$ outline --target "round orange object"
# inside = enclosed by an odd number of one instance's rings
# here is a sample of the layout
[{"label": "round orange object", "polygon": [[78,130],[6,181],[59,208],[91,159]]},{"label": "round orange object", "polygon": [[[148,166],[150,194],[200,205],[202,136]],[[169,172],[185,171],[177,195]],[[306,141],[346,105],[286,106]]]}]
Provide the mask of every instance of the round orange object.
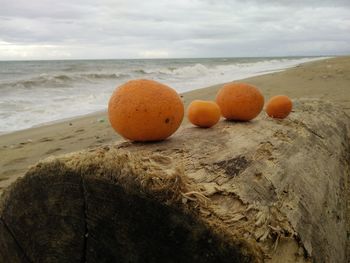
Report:
[{"label": "round orange object", "polygon": [[189,121],[193,124],[200,127],[207,128],[211,127],[214,125],[219,121],[221,114],[219,106],[214,102],[213,101],[195,100],[193,101],[192,101],[188,107],[187,111]]},{"label": "round orange object", "polygon": [[286,118],[288,116],[292,109],[292,102],[289,97],[283,95],[279,95],[271,98],[268,102],[266,107],[266,111],[269,116],[273,118],[277,118],[282,119]]},{"label": "round orange object", "polygon": [[251,120],[256,117],[260,113],[263,108],[264,104],[264,98],[260,91],[255,87],[251,85],[244,83],[228,83],[223,86],[219,91],[216,98],[216,101],[220,108],[222,114],[227,120],[247,121]]},{"label": "round orange object", "polygon": [[161,83],[151,80],[139,79],[141,80],[131,80],[116,89],[109,100],[108,111],[109,120],[113,128],[123,137],[133,141],[157,141],[165,139],[174,133],[179,127],[183,119],[184,113],[184,105],[178,93],[173,89]]}]

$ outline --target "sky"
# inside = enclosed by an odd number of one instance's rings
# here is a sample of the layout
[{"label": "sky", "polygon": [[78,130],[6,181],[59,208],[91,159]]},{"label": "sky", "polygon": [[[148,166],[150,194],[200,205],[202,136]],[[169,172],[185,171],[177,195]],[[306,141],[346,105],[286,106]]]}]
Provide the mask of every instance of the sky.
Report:
[{"label": "sky", "polygon": [[206,0],[149,0],[145,1],[127,0],[62,0],[58,1],[44,0],[0,0],[0,60],[61,59],[103,59],[126,58],[172,58],[195,57],[228,57],[342,55],[350,54],[350,0]]}]

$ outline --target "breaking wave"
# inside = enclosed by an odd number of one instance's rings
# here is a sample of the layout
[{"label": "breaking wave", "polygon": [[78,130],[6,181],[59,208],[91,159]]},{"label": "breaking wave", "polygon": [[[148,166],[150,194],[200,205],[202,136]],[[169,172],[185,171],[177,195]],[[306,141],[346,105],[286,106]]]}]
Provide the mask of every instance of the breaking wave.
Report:
[{"label": "breaking wave", "polygon": [[47,88],[65,87],[69,87],[74,86],[75,83],[80,83],[97,81],[104,80],[114,80],[121,79],[129,77],[129,74],[107,73],[81,73],[79,74],[61,74],[57,75],[43,74],[25,79],[18,80],[9,82],[0,83],[0,88],[34,88],[41,87],[45,86]]}]

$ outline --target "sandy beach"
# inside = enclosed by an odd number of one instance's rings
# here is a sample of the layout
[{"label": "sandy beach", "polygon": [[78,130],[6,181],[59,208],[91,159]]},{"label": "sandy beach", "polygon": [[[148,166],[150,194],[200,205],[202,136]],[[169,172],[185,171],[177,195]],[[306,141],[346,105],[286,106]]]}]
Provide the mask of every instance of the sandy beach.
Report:
[{"label": "sandy beach", "polygon": [[[114,132],[110,126],[106,112],[102,111],[80,117],[68,119],[45,125],[2,135],[0,137],[0,194],[14,181],[25,174],[26,170],[40,160],[50,157],[87,149],[91,149],[108,144],[114,144],[124,140]],[[284,71],[267,74],[237,81],[235,82],[246,82],[254,85],[260,89],[265,97],[265,103],[271,97],[277,95],[287,95],[293,99],[304,98],[316,98],[329,101],[341,107],[346,114],[350,115],[350,57],[336,57],[302,64]],[[186,108],[191,101],[195,99],[215,100],[217,92],[223,84],[213,86],[188,92],[181,95]],[[347,206],[346,224],[348,240],[350,231],[350,193],[348,188],[345,193]],[[258,117],[258,121],[267,118],[264,110]],[[185,116],[181,129],[190,124]],[[349,241],[347,243],[347,254],[350,255]],[[330,124],[326,121],[322,123],[326,127]],[[291,255],[295,255],[294,250],[290,249]],[[307,114],[311,113],[308,107]],[[306,156],[310,152],[302,154]],[[297,111],[293,114],[298,115]],[[301,150],[307,151],[307,148]]]},{"label": "sandy beach", "polygon": [[316,1],[143,1],[63,1],[3,1],[0,13],[0,262],[158,262],[228,263],[237,262],[296,263],[350,263],[350,44],[350,0]]},{"label": "sandy beach", "polygon": [[[92,114],[67,120],[29,129],[6,134],[0,136],[0,192],[17,178],[25,173],[28,167],[41,159],[52,156],[107,144],[114,143],[122,139],[111,129],[105,112],[99,112]],[[294,99],[304,97],[311,97],[329,100],[342,106],[345,111],[350,115],[350,57],[339,57],[302,64],[296,67],[280,72],[273,73],[241,80],[254,85],[261,89],[266,101],[272,96],[282,94],[287,95]],[[214,100],[217,92],[222,84],[188,92],[181,95],[186,107],[194,99]],[[185,118],[182,125],[188,125],[187,117]]]}]

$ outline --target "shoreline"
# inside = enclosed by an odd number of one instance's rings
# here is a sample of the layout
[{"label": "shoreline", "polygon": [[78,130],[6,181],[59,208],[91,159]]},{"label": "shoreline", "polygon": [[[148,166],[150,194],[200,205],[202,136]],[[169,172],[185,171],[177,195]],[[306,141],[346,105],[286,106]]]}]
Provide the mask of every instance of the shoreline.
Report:
[{"label": "shoreline", "polygon": [[[31,128],[0,135],[0,192],[18,177],[24,174],[28,167],[47,157],[77,151],[88,148],[92,148],[107,144],[113,144],[121,139],[110,126],[105,110],[94,113]],[[237,82],[244,81],[256,86],[261,90],[265,98],[265,103],[272,96],[282,94],[289,96],[293,99],[304,97],[317,98],[333,101],[341,106],[346,113],[350,114],[350,56],[346,57],[339,57],[307,62],[286,70],[235,81]],[[214,100],[217,92],[222,84],[217,85],[182,93],[185,109],[193,99]],[[188,125],[188,121],[185,116],[182,126]],[[259,117],[265,116],[263,111]]]},{"label": "shoreline", "polygon": [[49,126],[66,122],[70,122],[75,120],[76,119],[87,117],[95,115],[105,114],[105,110],[100,110],[98,111],[97,111],[81,115],[77,115],[61,119],[54,120],[52,121],[34,125],[28,128],[13,131],[5,132],[0,133],[0,137],[3,136],[9,135],[20,132],[24,132],[29,130],[43,128],[41,127]]}]

